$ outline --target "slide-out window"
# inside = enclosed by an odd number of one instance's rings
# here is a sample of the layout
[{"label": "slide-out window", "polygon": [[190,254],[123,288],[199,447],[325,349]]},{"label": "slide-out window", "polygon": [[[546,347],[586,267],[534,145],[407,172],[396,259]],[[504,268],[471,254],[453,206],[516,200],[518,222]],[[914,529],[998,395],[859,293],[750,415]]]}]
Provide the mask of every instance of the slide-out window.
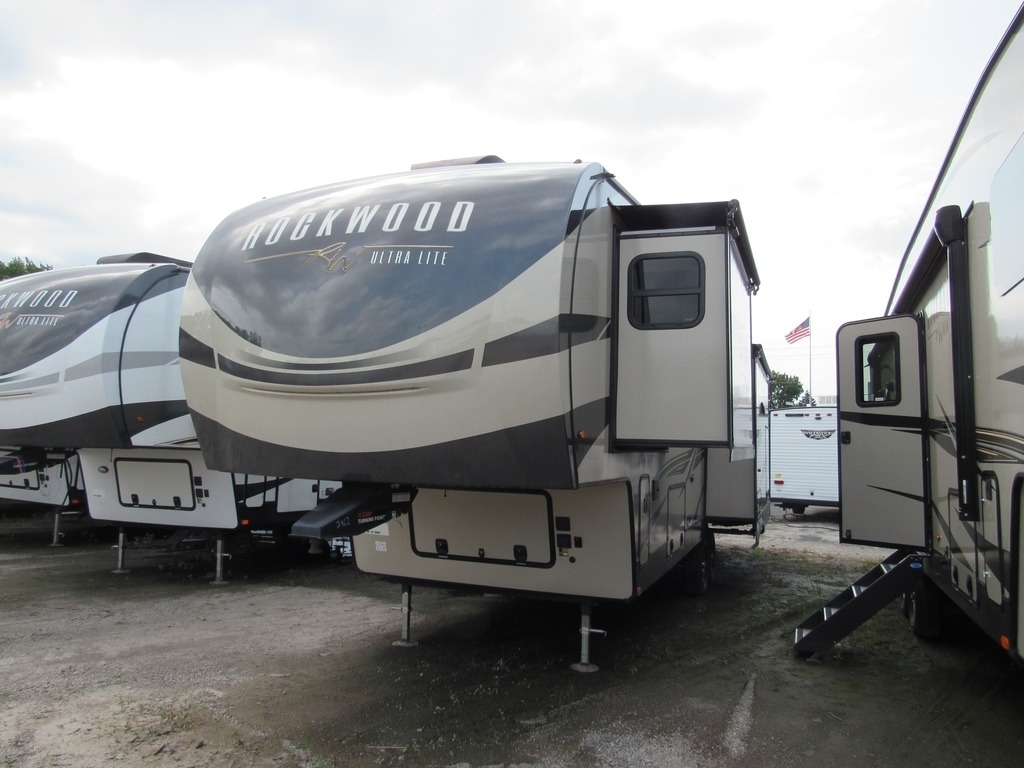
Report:
[{"label": "slide-out window", "polygon": [[676,329],[693,327],[701,322],[704,312],[704,265],[700,256],[693,252],[642,254],[634,259],[629,268],[629,302],[628,313],[630,324],[639,329]]}]

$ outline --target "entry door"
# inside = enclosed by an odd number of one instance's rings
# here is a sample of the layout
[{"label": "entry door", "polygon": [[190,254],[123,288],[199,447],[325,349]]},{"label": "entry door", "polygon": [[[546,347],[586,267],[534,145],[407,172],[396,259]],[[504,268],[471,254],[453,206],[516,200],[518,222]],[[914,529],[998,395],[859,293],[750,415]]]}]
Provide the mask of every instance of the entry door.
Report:
[{"label": "entry door", "polygon": [[925,547],[927,510],[925,456],[927,438],[923,406],[921,329],[917,317],[903,315],[846,324],[839,329],[837,337],[840,416],[840,491],[841,513],[840,537],[843,542],[903,547]]}]

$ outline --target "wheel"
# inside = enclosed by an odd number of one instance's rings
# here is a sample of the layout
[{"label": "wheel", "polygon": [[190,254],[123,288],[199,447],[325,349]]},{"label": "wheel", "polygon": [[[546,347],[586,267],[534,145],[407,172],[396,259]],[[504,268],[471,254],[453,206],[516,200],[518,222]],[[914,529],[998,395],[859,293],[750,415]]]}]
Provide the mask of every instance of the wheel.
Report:
[{"label": "wheel", "polygon": [[791,508],[793,513],[797,515],[801,515],[805,514],[806,510],[806,505],[795,505]]},{"label": "wheel", "polygon": [[682,566],[683,575],[682,588],[685,594],[694,596],[704,594],[710,586],[714,557],[714,540],[710,533],[706,535],[711,538],[705,538],[683,559]]},{"label": "wheel", "polygon": [[942,626],[942,605],[943,595],[935,585],[928,579],[922,579],[905,595],[905,609],[910,628],[917,636],[927,639],[933,639],[941,636]]}]

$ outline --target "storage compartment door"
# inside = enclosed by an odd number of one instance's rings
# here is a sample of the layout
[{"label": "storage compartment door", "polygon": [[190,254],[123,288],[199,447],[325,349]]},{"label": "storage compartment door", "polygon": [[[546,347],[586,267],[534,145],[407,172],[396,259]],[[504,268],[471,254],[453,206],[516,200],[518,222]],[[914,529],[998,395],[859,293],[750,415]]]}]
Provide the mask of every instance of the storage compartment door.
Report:
[{"label": "storage compartment door", "polygon": [[447,491],[442,494],[425,495],[418,499],[409,518],[413,552],[420,557],[498,565],[530,566],[548,568],[556,563],[556,538],[564,550],[571,548],[572,541],[566,522],[554,520],[550,499],[547,494],[536,492],[493,492]]},{"label": "storage compartment door", "polygon": [[[729,274],[726,233],[706,231],[694,234],[650,235],[623,235],[619,242],[614,399],[614,434],[616,445],[728,444],[730,436],[730,343],[727,321],[727,282]],[[742,352],[747,356],[749,345]]]},{"label": "storage compartment door", "polygon": [[118,458],[113,461],[119,501],[122,507],[196,510],[195,483],[191,465],[187,460]]},{"label": "storage compartment door", "polygon": [[922,391],[922,351],[920,325],[915,317],[905,315],[845,324],[837,333],[839,416],[840,503],[841,507],[840,536],[843,542],[902,547],[925,547],[927,510],[925,462],[926,438]]}]

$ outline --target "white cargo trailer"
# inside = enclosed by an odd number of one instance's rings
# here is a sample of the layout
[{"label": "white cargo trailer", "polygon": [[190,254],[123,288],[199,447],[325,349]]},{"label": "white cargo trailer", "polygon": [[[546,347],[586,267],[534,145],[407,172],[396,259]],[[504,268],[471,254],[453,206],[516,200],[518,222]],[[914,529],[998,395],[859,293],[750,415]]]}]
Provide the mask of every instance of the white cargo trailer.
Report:
[{"label": "white cargo trailer", "polygon": [[772,502],[797,514],[803,514],[808,506],[839,507],[838,448],[838,412],[836,408],[794,407],[771,411],[768,418],[770,482]]},{"label": "white cargo trailer", "polygon": [[[66,487],[49,492],[58,498],[84,489],[91,518],[131,526],[157,526],[221,531],[284,530],[319,501],[315,481],[281,481],[275,478],[232,476],[206,469],[185,400],[178,361],[178,319],[190,264],[147,253],[102,258],[97,265],[36,273],[0,282],[0,443],[23,476],[43,466],[47,484],[58,476]],[[295,483],[298,498],[285,505],[281,484]],[[52,467],[58,458],[63,462],[59,477]],[[11,487],[4,488],[0,474],[0,494],[11,493]]]},{"label": "white cargo trailer", "polygon": [[837,340],[840,425],[841,541],[896,549],[896,554],[797,629],[796,649],[819,653],[879,607],[903,592],[910,625],[920,634],[937,634],[946,608],[956,605],[1019,662],[1024,652],[1024,526],[1024,258],[1024,97],[1024,9],[1020,10],[982,76],[948,152],[900,265],[884,317],[849,323],[839,329]]},{"label": "white cargo trailer", "polygon": [[572,600],[583,606],[582,664],[587,668],[590,607],[601,600],[633,600],[677,565],[685,569],[689,590],[706,590],[714,552],[713,527],[725,524],[755,534],[762,523],[755,478],[755,387],[750,300],[760,283],[737,202],[640,206],[602,166],[589,163],[506,164],[494,156],[322,187],[256,203],[228,217],[212,234],[196,259],[182,311],[181,359],[188,399],[208,464],[224,471],[315,475],[344,482],[333,498],[292,530],[317,539],[352,532],[358,568],[401,582],[407,610],[413,583],[461,585]]}]

